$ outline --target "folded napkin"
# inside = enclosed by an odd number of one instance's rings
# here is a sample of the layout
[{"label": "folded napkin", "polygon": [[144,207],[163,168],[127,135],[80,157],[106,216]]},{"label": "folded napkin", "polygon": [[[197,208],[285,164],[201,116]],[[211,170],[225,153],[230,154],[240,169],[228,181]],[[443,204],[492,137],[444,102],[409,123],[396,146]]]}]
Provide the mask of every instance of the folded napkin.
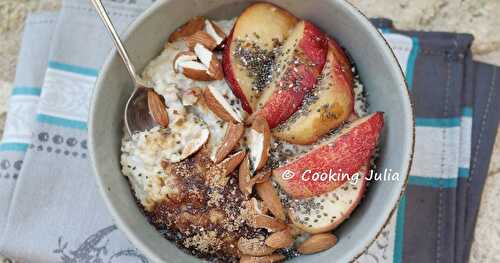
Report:
[{"label": "folded napkin", "polygon": [[[0,147],[0,253],[20,262],[149,262],[126,239],[114,225],[97,190],[88,159],[86,124],[89,101],[94,83],[104,59],[111,49],[111,42],[87,0],[67,0],[59,13],[39,13],[30,15],[25,28],[13,95],[11,99],[5,134]],[[470,51],[472,36],[463,34],[416,32],[405,32],[394,29],[390,20],[375,19],[374,23],[381,29],[395,53],[406,75],[414,101],[417,120],[415,158],[410,176],[408,189],[398,209],[375,242],[357,261],[364,262],[467,262],[481,191],[486,175],[500,113],[495,110],[500,104],[500,83],[497,79],[497,67],[473,62]],[[105,3],[115,25],[122,31],[151,1],[144,0],[121,4],[109,2]]]}]

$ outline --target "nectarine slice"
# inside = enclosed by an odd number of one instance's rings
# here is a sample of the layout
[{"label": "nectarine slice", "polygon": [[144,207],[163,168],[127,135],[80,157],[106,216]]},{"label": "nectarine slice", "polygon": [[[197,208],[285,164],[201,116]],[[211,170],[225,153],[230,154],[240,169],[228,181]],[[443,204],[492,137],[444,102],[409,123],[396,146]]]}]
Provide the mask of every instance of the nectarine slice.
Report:
[{"label": "nectarine slice", "polygon": [[353,113],[354,102],[352,72],[350,76],[345,70],[351,71],[351,64],[343,52],[334,40],[330,40],[326,63],[320,76],[320,80],[312,91],[305,95],[304,101],[300,109],[293,114],[289,119],[274,129],[272,134],[276,137],[294,144],[309,144],[313,143],[333,129],[340,127],[349,117]]},{"label": "nectarine slice", "polygon": [[243,108],[250,113],[254,110],[259,96],[261,92],[268,84],[272,80],[269,76],[274,59],[274,49],[287,38],[290,29],[294,27],[298,20],[295,16],[283,9],[268,3],[257,3],[249,6],[239,16],[227,40],[223,55],[223,68],[226,79],[235,94],[241,101]]},{"label": "nectarine slice", "polygon": [[369,162],[378,143],[384,122],[383,113],[377,112],[357,120],[349,124],[338,133],[322,141],[309,152],[298,157],[289,163],[283,166],[273,170],[273,178],[290,197],[296,199],[302,199],[319,195],[334,190],[345,182],[349,176],[358,172],[362,166]]}]

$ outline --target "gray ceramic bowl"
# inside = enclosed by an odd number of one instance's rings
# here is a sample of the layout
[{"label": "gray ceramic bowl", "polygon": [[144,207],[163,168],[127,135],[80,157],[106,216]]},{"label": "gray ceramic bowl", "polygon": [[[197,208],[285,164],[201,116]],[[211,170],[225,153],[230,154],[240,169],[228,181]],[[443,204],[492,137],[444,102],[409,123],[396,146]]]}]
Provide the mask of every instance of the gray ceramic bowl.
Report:
[{"label": "gray ceramic bowl", "polygon": [[[343,0],[270,0],[274,3],[287,9],[299,17],[310,20],[335,38],[348,50],[357,66],[369,97],[370,111],[385,111],[386,122],[378,165],[379,169],[389,168],[401,175],[399,181],[377,182],[370,187],[366,197],[350,219],[334,232],[339,236],[338,245],[322,253],[295,258],[291,262],[305,261],[310,262],[350,262],[362,253],[373,241],[394,210],[405,187],[408,172],[412,158],[414,139],[414,124],[412,108],[403,74],[393,54],[381,35],[360,12]],[[126,100],[131,92],[132,84],[123,65],[115,52],[108,58],[101,71],[92,102],[89,126],[90,149],[99,187],[106,203],[119,228],[125,233],[133,244],[149,258],[156,262],[193,262],[197,259],[184,253],[173,244],[166,240],[150,225],[137,207],[126,179],[120,172],[120,147],[123,129],[122,117]],[[135,65],[140,70],[161,51],[164,43],[171,32],[190,18],[197,15],[205,15],[217,19],[230,18],[239,14],[251,2],[243,0],[168,0],[158,1],[143,14],[130,28],[124,39]]]}]

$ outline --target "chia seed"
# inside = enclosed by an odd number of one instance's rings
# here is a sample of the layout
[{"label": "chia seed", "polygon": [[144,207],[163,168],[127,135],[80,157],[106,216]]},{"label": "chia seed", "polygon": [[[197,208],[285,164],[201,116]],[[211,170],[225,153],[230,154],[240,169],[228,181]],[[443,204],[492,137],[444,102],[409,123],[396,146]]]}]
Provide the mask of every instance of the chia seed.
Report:
[{"label": "chia seed", "polygon": [[258,46],[254,43],[240,41],[236,41],[235,49],[233,54],[238,58],[240,62],[248,71],[248,76],[253,79],[252,83],[254,91],[260,92],[273,80],[273,72],[275,68],[275,60],[279,52],[279,44],[274,47],[273,49],[269,50],[264,49]]}]

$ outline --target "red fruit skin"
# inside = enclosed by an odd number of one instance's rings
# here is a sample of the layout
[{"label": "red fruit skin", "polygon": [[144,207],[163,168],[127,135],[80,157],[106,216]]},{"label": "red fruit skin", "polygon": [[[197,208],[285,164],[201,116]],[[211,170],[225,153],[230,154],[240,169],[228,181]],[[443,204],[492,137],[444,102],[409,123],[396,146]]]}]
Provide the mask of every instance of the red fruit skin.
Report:
[{"label": "red fruit skin", "polygon": [[243,108],[246,112],[250,114],[252,113],[252,109],[236,78],[234,73],[232,69],[231,58],[231,46],[234,27],[226,39],[226,43],[223,51],[222,66],[226,81],[236,97],[239,98]]},{"label": "red fruit skin", "polygon": [[256,114],[262,114],[268,122],[270,128],[274,128],[288,119],[293,113],[299,109],[302,104],[305,94],[314,88],[317,78],[321,72],[326,61],[326,57],[328,49],[328,38],[322,31],[313,24],[306,21],[304,25],[304,33],[298,45],[299,51],[303,56],[301,60],[308,62],[297,65],[290,64],[285,70],[284,77],[277,84],[278,88],[271,97],[265,104]]},{"label": "red fruit skin", "polygon": [[[345,182],[347,178],[338,178],[338,180],[315,181],[311,180],[305,181],[302,177],[303,172],[309,169],[312,173],[330,173],[330,170],[335,173],[344,173],[352,175],[361,170],[362,166],[369,162],[378,143],[379,136],[382,130],[384,122],[383,113],[379,112],[373,114],[344,134],[335,137],[332,141],[322,144],[300,158],[282,167],[278,168],[273,171],[273,179],[278,182],[284,191],[288,193],[293,199],[301,199],[320,195],[334,190]],[[288,180],[283,180],[283,172],[288,171],[293,172],[295,176]]]},{"label": "red fruit skin", "polygon": [[348,58],[343,50],[340,46],[334,39],[330,38],[328,42],[330,50],[332,50],[335,59],[332,65],[332,76],[338,84],[337,85],[346,89],[351,93],[352,99],[352,113],[355,114],[354,107],[354,100],[353,81],[352,66]]},{"label": "red fruit skin", "polygon": [[335,71],[342,72],[346,82],[352,85],[353,81],[353,77],[352,66],[350,62],[350,61],[342,48],[334,39],[329,39],[330,48],[333,50],[334,56],[340,64],[338,69]]}]

